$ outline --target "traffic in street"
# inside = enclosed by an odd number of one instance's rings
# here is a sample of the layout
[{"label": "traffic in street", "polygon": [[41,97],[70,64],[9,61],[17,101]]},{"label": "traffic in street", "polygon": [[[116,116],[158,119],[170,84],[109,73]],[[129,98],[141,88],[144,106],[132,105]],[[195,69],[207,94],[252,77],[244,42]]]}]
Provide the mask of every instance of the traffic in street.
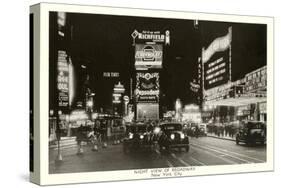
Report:
[{"label": "traffic in street", "polygon": [[92,146],[88,145],[83,146],[84,150],[83,155],[77,155],[77,147],[65,149],[63,153],[64,159],[61,164],[56,164],[55,159],[57,152],[56,150],[51,150],[49,155],[50,159],[50,173],[54,173],[81,172],[106,171],[119,170],[127,170],[138,169],[153,168],[174,167],[197,166],[225,165],[255,163],[262,163],[266,162],[266,145],[260,145],[251,146],[243,145],[236,145],[234,141],[209,137],[198,137],[200,138],[190,137],[190,150],[187,152],[183,150],[173,149],[167,152],[160,152],[159,148],[157,147],[150,151],[135,151],[128,154],[123,151],[123,143],[121,143],[116,145],[110,144],[105,148],[100,147],[98,151],[94,152],[92,150]]}]

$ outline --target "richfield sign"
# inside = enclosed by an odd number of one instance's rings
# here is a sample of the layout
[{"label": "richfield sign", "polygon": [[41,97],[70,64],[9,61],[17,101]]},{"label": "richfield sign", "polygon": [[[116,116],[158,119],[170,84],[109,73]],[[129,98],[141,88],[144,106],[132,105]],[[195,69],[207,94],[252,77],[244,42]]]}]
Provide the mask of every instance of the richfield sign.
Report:
[{"label": "richfield sign", "polygon": [[137,43],[144,43],[148,42],[161,43],[166,45],[170,45],[170,31],[168,30],[166,30],[164,34],[159,31],[144,31],[140,32],[136,30],[135,29],[131,35],[133,39],[133,45],[135,45]]}]

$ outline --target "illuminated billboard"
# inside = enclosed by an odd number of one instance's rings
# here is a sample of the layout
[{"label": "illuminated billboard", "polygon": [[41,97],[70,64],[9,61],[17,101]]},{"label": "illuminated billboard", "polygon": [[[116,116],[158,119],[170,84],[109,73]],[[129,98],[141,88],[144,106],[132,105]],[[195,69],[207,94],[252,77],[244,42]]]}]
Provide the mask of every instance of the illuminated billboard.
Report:
[{"label": "illuminated billboard", "polygon": [[135,68],[138,70],[145,70],[151,68],[162,68],[163,51],[162,46],[163,45],[157,44],[136,44],[135,49]]},{"label": "illuminated billboard", "polygon": [[57,80],[58,98],[58,103],[59,107],[68,107],[69,103],[69,68],[68,63],[66,58],[67,56],[66,52],[62,50],[59,50],[58,53],[58,64],[57,69],[58,73]]},{"label": "illuminated billboard", "polygon": [[137,102],[148,103],[157,103],[159,100],[159,73],[157,72],[151,72],[153,73],[147,72],[137,72],[136,77],[136,100]]},{"label": "illuminated billboard", "polygon": [[157,103],[138,103],[137,106],[137,120],[158,120],[159,118],[159,104]]},{"label": "illuminated billboard", "polygon": [[137,43],[145,43],[150,42],[159,43],[167,45],[170,45],[170,31],[168,30],[165,31],[165,33],[158,31],[142,31],[140,32],[136,30],[134,30],[131,35],[133,39],[133,45],[135,45]]},{"label": "illuminated billboard", "polygon": [[[245,87],[245,92],[247,92],[252,93],[250,92],[257,93],[262,93],[262,91],[266,91],[267,80],[266,67],[267,66],[265,66],[249,73],[245,76],[245,82],[246,80]],[[266,92],[263,93],[266,94]]]},{"label": "illuminated billboard", "polygon": [[224,36],[216,38],[206,49],[203,48],[202,52],[203,74],[203,85],[205,90],[207,90],[224,84],[231,80],[231,53],[232,31],[232,27],[228,27],[228,33]]},{"label": "illuminated billboard", "polygon": [[215,54],[214,54],[212,58],[204,64],[204,88],[206,89],[210,89],[223,84],[227,83],[230,79],[230,67],[229,54],[229,50],[227,50],[223,52],[218,52]]}]

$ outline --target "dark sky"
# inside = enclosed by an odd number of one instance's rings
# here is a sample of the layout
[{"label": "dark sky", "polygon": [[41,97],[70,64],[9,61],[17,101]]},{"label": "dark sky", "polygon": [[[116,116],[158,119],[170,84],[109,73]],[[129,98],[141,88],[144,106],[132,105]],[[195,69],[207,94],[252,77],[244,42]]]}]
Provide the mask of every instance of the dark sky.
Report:
[{"label": "dark sky", "polygon": [[247,24],[216,22],[199,21],[199,27],[195,29],[193,20],[131,17],[72,13],[67,15],[68,22],[72,27],[72,39],[70,43],[70,54],[76,69],[77,78],[78,89],[85,78],[81,72],[80,68],[81,64],[88,66],[87,70],[90,76],[90,83],[92,88],[96,93],[97,101],[97,105],[110,105],[113,86],[118,80],[102,77],[102,71],[109,71],[120,72],[120,80],[126,87],[127,94],[129,94],[129,78],[133,75],[134,61],[134,51],[131,34],[136,28],[139,31],[145,30],[154,31],[161,31],[170,30],[171,42],[171,46],[164,46],[163,69],[161,70],[160,85],[162,94],[165,94],[165,103],[168,107],[172,107],[177,97],[180,98],[184,104],[195,102],[195,95],[190,91],[189,82],[196,76],[197,68],[197,60],[201,53],[202,46],[206,47],[217,37],[225,35],[229,26],[233,27],[232,56],[232,67],[233,81],[241,78],[247,73],[266,64],[266,25]]}]

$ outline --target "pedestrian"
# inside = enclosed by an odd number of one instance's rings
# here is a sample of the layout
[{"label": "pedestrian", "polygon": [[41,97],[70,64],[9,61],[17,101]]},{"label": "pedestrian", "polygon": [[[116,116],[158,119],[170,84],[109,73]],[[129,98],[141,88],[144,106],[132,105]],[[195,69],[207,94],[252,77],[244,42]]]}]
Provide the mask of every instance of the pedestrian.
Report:
[{"label": "pedestrian", "polygon": [[199,127],[200,126],[196,125],[195,130],[195,135],[197,139],[199,137],[200,129],[199,131]]},{"label": "pedestrian", "polygon": [[217,136],[220,137],[220,125],[218,124],[217,128],[216,126]]},{"label": "pedestrian", "polygon": [[77,154],[79,155],[83,153],[82,145],[83,135],[83,128],[82,124],[78,127],[77,131],[77,135],[76,139],[78,148]]},{"label": "pedestrian", "polygon": [[221,134],[223,138],[225,135],[225,126],[226,125],[222,124],[221,129]]}]

